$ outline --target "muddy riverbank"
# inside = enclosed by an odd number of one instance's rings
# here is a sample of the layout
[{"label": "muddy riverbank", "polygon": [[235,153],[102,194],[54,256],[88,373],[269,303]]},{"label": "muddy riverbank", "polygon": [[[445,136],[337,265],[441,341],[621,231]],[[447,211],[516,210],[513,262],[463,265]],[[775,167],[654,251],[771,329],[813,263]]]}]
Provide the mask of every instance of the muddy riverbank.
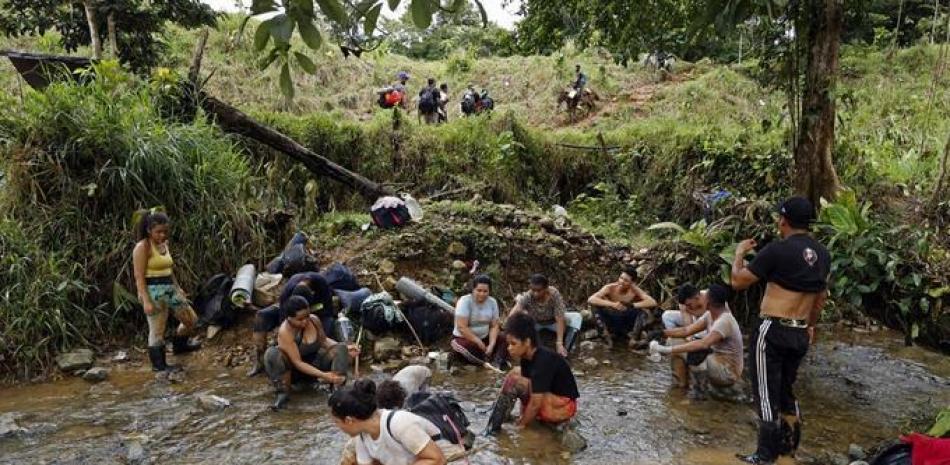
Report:
[{"label": "muddy riverbank", "polygon": [[[285,463],[334,464],[345,439],[328,418],[325,392],[296,392],[287,412],[270,412],[271,389],[263,378],[245,379],[243,366],[230,368],[214,361],[215,353],[241,334],[235,334],[195,356],[183,359],[187,371],[180,382],[157,379],[147,367],[136,361],[112,365],[109,380],[95,385],[74,377],[53,383],[7,388],[0,391],[0,412],[12,417],[22,430],[0,440],[0,463],[72,464],[76,463],[121,464],[137,458],[143,463]],[[480,439],[471,464],[603,464],[607,463],[692,464],[736,463],[731,454],[751,448],[754,442],[754,413],[750,404],[718,401],[691,402],[679,391],[671,388],[667,362],[655,363],[625,350],[589,346],[573,359],[581,391],[580,430],[589,442],[589,449],[573,455],[553,440],[553,433],[541,428],[518,433],[508,429],[494,440]],[[844,452],[851,443],[870,445],[897,434],[910,419],[950,404],[950,358],[921,349],[901,347],[901,336],[888,332],[861,334],[846,330],[824,334],[803,366],[799,388],[807,425],[801,455],[806,461]],[[437,373],[434,385],[458,393],[476,429],[482,429],[499,379],[485,372],[461,370],[455,376]],[[213,394],[228,399],[232,406],[221,408],[201,404],[202,394]]]}]

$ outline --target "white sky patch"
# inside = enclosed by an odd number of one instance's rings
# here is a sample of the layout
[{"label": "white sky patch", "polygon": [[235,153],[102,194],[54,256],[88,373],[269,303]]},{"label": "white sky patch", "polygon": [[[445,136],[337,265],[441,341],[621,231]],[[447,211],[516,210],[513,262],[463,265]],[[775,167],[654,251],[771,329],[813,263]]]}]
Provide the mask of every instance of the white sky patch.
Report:
[{"label": "white sky patch", "polygon": [[[504,28],[511,30],[514,26],[515,22],[520,19],[516,14],[521,2],[520,0],[514,0],[506,7],[502,6],[503,0],[482,0],[482,3],[486,10],[489,20]],[[238,4],[243,2],[244,5],[249,5],[251,0],[202,0],[202,2],[207,4],[220,11],[224,11],[233,12],[238,10]],[[387,6],[383,8],[383,16],[392,18],[404,12],[411,0],[401,0],[399,10],[394,13],[389,11]]]}]

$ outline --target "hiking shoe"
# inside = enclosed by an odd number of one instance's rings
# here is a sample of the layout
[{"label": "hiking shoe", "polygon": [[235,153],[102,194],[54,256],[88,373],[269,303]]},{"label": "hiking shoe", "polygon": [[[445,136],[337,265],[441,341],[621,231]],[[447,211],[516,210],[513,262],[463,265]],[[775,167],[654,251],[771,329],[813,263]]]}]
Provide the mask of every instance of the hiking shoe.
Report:
[{"label": "hiking shoe", "polygon": [[764,459],[756,453],[746,455],[736,453],[736,458],[743,462],[754,465],[773,465],[774,461]]}]

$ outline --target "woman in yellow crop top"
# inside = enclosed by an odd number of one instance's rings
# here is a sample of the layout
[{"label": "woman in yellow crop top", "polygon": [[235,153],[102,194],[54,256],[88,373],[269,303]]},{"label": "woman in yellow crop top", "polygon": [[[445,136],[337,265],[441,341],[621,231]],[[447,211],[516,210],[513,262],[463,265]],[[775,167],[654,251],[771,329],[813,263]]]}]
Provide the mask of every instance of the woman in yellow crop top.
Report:
[{"label": "woman in yellow crop top", "polygon": [[167,245],[170,222],[169,217],[163,212],[147,211],[142,214],[135,228],[137,243],[133,251],[133,263],[137,294],[146,314],[149,328],[148,345],[149,357],[154,371],[164,371],[172,367],[166,364],[164,336],[169,312],[173,312],[180,324],[172,338],[173,353],[178,354],[196,350],[201,345],[190,344],[188,340],[197,322],[197,317],[178,284],[173,272],[174,261]]}]

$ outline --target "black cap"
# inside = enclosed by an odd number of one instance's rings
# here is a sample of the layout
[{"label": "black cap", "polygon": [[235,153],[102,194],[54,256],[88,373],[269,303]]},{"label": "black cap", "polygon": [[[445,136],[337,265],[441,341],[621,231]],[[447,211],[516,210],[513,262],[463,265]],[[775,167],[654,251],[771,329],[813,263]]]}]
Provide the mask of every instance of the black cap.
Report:
[{"label": "black cap", "polygon": [[815,219],[815,211],[814,207],[810,201],[803,197],[791,197],[778,206],[778,213],[787,219],[790,225],[795,228],[800,228],[807,229]]}]

